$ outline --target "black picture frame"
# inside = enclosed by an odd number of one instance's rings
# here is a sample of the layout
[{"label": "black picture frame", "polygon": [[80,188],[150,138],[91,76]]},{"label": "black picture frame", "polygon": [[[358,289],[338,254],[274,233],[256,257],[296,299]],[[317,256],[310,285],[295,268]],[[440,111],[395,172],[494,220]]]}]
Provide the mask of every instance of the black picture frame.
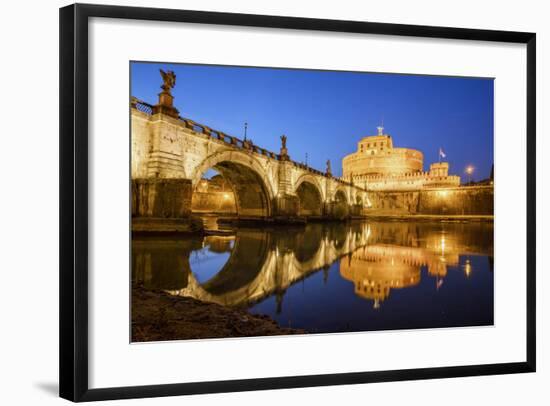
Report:
[{"label": "black picture frame", "polygon": [[[260,15],[82,4],[75,4],[60,9],[60,253],[60,366],[60,396],[76,402],[225,392],[410,380],[534,372],[536,367],[536,288],[536,160],[536,35],[532,33],[347,21]],[[522,362],[381,371],[300,376],[284,376],[267,378],[90,389],[88,383],[88,134],[88,20],[92,17],[191,23],[355,33],[502,42],[526,44],[527,54],[527,124],[527,239],[526,284],[527,288],[526,359]]]}]

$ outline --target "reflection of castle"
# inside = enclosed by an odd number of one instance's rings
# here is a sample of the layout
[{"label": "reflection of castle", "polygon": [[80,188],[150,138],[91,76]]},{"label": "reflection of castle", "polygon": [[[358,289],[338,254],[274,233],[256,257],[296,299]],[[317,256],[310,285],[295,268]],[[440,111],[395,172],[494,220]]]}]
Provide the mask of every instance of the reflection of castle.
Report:
[{"label": "reflection of castle", "polygon": [[347,259],[340,260],[340,272],[343,278],[353,281],[356,295],[368,299],[373,300],[375,308],[379,307],[379,303],[385,300],[389,295],[391,289],[395,289],[417,285],[420,281],[420,268],[413,263],[409,263],[408,259],[402,260],[392,255],[387,255],[385,251],[390,251],[395,247],[381,246],[367,246],[357,251]]},{"label": "reflection of castle", "polygon": [[370,190],[419,190],[429,187],[452,187],[460,185],[460,176],[448,175],[449,166],[447,162],[431,163],[429,172],[423,172],[423,153],[417,150],[405,148],[394,148],[392,139],[390,135],[384,134],[383,127],[378,127],[378,135],[364,137],[358,142],[358,151],[347,156],[342,160],[343,170],[343,179]]},{"label": "reflection of castle", "polygon": [[428,274],[437,278],[436,287],[442,284],[440,278],[447,276],[447,266],[455,266],[459,264],[459,250],[464,247],[458,246],[456,241],[447,241],[445,235],[438,234],[428,236],[425,247],[412,247],[384,244],[368,245],[356,251],[346,259],[340,261],[340,272],[342,277],[353,282],[355,287],[355,293],[359,296],[374,301],[374,307],[378,308],[383,301],[389,296],[391,289],[396,289],[414,286],[420,282],[421,274],[421,267],[425,266],[428,270]]}]

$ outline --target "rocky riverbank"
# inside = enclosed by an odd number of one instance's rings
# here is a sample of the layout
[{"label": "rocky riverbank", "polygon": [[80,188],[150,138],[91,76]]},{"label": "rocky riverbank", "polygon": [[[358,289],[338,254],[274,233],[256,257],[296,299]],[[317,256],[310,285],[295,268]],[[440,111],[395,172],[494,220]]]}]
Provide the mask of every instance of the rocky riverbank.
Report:
[{"label": "rocky riverbank", "polygon": [[279,327],[269,316],[253,315],[242,309],[234,309],[211,303],[206,303],[187,297],[173,296],[161,291],[147,290],[141,287],[132,287],[132,342],[165,341],[172,340],[237,337],[303,334],[304,330],[284,328]]}]

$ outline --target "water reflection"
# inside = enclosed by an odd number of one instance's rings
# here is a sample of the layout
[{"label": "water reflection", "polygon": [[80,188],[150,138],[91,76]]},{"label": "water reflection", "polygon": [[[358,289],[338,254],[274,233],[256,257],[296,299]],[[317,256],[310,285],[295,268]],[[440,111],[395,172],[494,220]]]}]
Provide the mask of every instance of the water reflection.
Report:
[{"label": "water reflection", "polygon": [[347,224],[312,224],[299,228],[240,229],[230,236],[222,236],[133,239],[132,282],[172,293],[229,306],[248,307],[251,312],[269,314],[282,325],[302,328],[316,332],[492,324],[493,320],[493,223],[463,223],[364,222]]}]

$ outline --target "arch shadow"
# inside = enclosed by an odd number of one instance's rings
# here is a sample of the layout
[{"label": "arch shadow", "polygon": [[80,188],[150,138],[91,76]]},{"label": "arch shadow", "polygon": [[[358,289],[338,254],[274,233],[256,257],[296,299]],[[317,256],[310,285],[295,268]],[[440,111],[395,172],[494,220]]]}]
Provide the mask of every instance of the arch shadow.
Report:
[{"label": "arch shadow", "polygon": [[227,150],[215,153],[203,160],[196,168],[193,173],[192,180],[193,190],[194,192],[202,176],[207,170],[212,168],[218,171],[230,185],[234,193],[235,199],[236,212],[239,217],[269,217],[272,213],[272,203],[274,194],[271,186],[267,180],[267,175],[264,167],[258,160],[243,152]]},{"label": "arch shadow", "polygon": [[313,183],[307,180],[303,180],[296,189],[296,194],[299,199],[299,215],[304,217],[317,216],[321,216],[323,212],[323,205],[321,193],[318,187]]}]

